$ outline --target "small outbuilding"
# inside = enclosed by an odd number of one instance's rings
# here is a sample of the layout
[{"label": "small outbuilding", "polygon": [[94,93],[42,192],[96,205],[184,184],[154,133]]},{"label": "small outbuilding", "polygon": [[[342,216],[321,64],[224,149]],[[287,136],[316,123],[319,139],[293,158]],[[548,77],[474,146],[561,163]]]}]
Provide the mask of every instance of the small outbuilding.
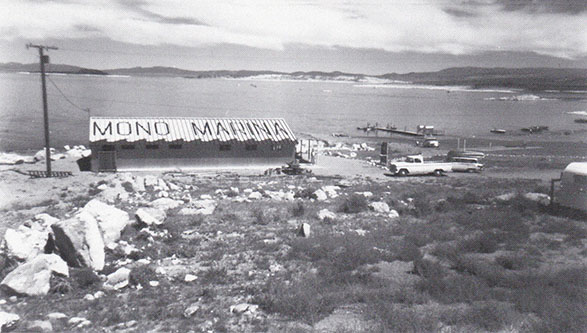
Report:
[{"label": "small outbuilding", "polygon": [[561,174],[560,183],[560,188],[557,192],[555,202],[562,206],[563,206],[587,212],[587,162],[573,162],[566,167]]},{"label": "small outbuilding", "polygon": [[241,166],[260,166],[275,167],[293,161],[295,157],[296,137],[283,119],[213,118],[161,117],[136,118],[126,117],[91,117],[89,126],[89,144],[92,151],[92,171],[167,170]]}]

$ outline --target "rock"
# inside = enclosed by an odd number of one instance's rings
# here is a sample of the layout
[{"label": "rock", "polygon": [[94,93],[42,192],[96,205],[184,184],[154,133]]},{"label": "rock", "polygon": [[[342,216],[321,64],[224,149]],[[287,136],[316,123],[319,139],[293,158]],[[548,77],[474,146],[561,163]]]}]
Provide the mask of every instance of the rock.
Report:
[{"label": "rock", "polygon": [[40,214],[35,215],[34,220],[40,222],[43,226],[44,228],[48,228],[54,223],[58,222],[60,220],[50,215],[45,213],[42,213]]},{"label": "rock", "polygon": [[399,217],[399,213],[395,210],[390,210],[388,216],[388,217],[392,219],[397,218]]},{"label": "rock", "polygon": [[197,200],[192,202],[192,206],[195,208],[189,207],[185,207],[180,210],[177,214],[184,215],[208,215],[213,214],[217,204],[215,200],[202,199],[204,200]]},{"label": "rock", "polygon": [[117,290],[126,287],[129,283],[130,271],[131,270],[125,267],[121,267],[116,271],[112,273],[107,276],[107,280],[104,285],[107,289],[113,289]]},{"label": "rock", "polygon": [[149,281],[149,285],[152,287],[156,287],[159,286],[160,282],[159,284],[159,281]]},{"label": "rock", "polygon": [[35,258],[19,266],[7,275],[0,284],[15,293],[33,296],[46,295],[50,288],[50,280],[52,272],[66,276],[70,276],[67,264],[58,256],[54,254],[41,254]]},{"label": "rock", "polygon": [[260,192],[256,191],[252,192],[248,195],[248,198],[254,200],[258,200],[263,198],[263,196]]},{"label": "rock", "polygon": [[176,208],[183,204],[183,201],[176,200],[169,198],[160,198],[151,202],[150,205],[151,207],[158,208],[164,210],[166,210]]},{"label": "rock", "polygon": [[211,200],[213,199],[211,195],[207,194],[202,194],[201,196],[200,194],[200,199],[205,200]]},{"label": "rock", "polygon": [[174,191],[174,192],[178,191],[182,190],[180,189],[182,188],[177,185],[173,183],[169,182],[167,184],[170,191]]},{"label": "rock", "polygon": [[34,161],[34,158],[26,156],[22,156],[17,154],[11,153],[0,153],[0,165],[16,165],[21,164],[26,162],[30,163],[30,162]]},{"label": "rock", "polygon": [[535,193],[532,192],[524,194],[524,198],[531,201],[536,202],[541,205],[542,205],[546,206],[550,204],[550,196],[546,194],[540,193]]},{"label": "rock", "polygon": [[67,318],[67,315],[64,314],[60,312],[54,312],[46,315],[46,317],[50,320],[59,320]]},{"label": "rock", "polygon": [[327,333],[350,332],[358,333],[379,332],[384,332],[383,328],[380,323],[370,318],[365,314],[369,311],[359,305],[348,305],[336,309],[329,315],[315,324],[311,332],[318,333]]},{"label": "rock", "polygon": [[158,178],[154,176],[150,175],[148,175],[144,177],[144,186],[147,187],[154,187],[158,185]]},{"label": "rock", "polygon": [[87,301],[91,301],[95,300],[95,297],[91,294],[87,294],[82,298]]},{"label": "rock", "polygon": [[28,323],[27,326],[27,331],[32,332],[51,332],[53,331],[53,327],[50,321],[46,320],[35,320],[33,321]]},{"label": "rock", "polygon": [[117,201],[118,200],[123,201],[128,200],[129,196],[129,193],[119,184],[118,184],[114,187],[110,187],[106,186],[105,189],[102,185],[98,188],[103,187],[103,191],[99,194],[99,198],[104,201],[109,203],[113,203]]},{"label": "rock", "polygon": [[349,187],[353,185],[352,182],[346,179],[342,179],[337,183],[337,187],[338,186],[342,188],[346,188]]},{"label": "rock", "polygon": [[327,200],[328,198],[327,194],[321,189],[319,189],[315,191],[314,194],[316,196],[316,200],[321,201]]},{"label": "rock", "polygon": [[[45,161],[46,157],[46,155],[45,148],[44,148],[35,153],[34,158],[35,161]],[[54,160],[53,155],[55,154],[55,150],[54,148],[50,148],[51,161],[52,160]]]},{"label": "rock", "polygon": [[102,291],[98,291],[93,294],[93,295],[95,299],[97,299],[102,297],[106,294]]},{"label": "rock", "polygon": [[298,235],[302,237],[309,237],[311,232],[311,228],[310,224],[306,223],[302,223],[299,228],[298,231]]},{"label": "rock", "polygon": [[190,317],[197,312],[200,308],[200,306],[195,303],[194,303],[184,310],[184,317],[188,318]]},{"label": "rock", "polygon": [[197,276],[192,274],[186,274],[184,280],[186,282],[191,282],[196,280],[197,278]]},{"label": "rock", "polygon": [[169,188],[164,180],[159,178],[157,182],[157,187],[162,191],[169,191]]},{"label": "rock", "polygon": [[72,317],[72,318],[68,320],[68,324],[76,327],[79,328],[87,327],[87,326],[91,325],[91,321],[90,321],[83,317]]},{"label": "rock", "polygon": [[40,228],[29,228],[25,226],[21,226],[17,229],[7,229],[5,233],[4,243],[8,257],[16,258],[22,260],[29,260],[44,252],[44,248],[47,243],[49,235],[48,231],[41,231]]},{"label": "rock", "polygon": [[507,193],[495,197],[494,199],[497,201],[503,202],[512,200],[516,195],[516,193]]},{"label": "rock", "polygon": [[295,193],[293,191],[289,191],[289,192],[284,193],[283,199],[289,201],[294,201],[295,199]]},{"label": "rock", "polygon": [[137,210],[135,214],[138,221],[147,225],[162,225],[166,217],[166,212],[158,208],[142,207]]},{"label": "rock", "polygon": [[360,195],[364,195],[362,196],[369,198],[367,197],[372,197],[373,195],[373,193],[369,191],[364,191],[366,192],[355,192],[355,194]]},{"label": "rock", "polygon": [[51,227],[55,237],[55,245],[61,257],[72,267],[89,267],[97,271],[102,270],[104,266],[105,257],[104,248],[104,243],[96,219],[88,212],[84,210],[72,218],[55,223]]},{"label": "rock", "polygon": [[241,304],[234,305],[230,307],[230,312],[233,313],[238,314],[242,314],[246,312],[253,313],[257,311],[258,307],[258,305],[254,305],[246,303],[239,303]]},{"label": "rock", "polygon": [[331,198],[335,198],[339,196],[337,192],[337,191],[341,189],[339,186],[335,186],[329,185],[327,186],[323,186],[321,189]]},{"label": "rock", "polygon": [[327,219],[332,220],[336,218],[336,214],[332,212],[327,209],[323,209],[318,212],[318,218],[322,221],[326,220]]},{"label": "rock", "polygon": [[98,200],[94,199],[85,205],[82,211],[87,212],[95,218],[103,235],[103,243],[108,244],[118,241],[121,232],[130,222],[129,214],[115,207],[103,203]]},{"label": "rock", "polygon": [[369,204],[369,207],[372,209],[376,212],[381,213],[389,213],[390,211],[390,209],[387,203],[383,202],[373,202]]},{"label": "rock", "polygon": [[0,332],[7,332],[13,330],[17,325],[20,320],[20,316],[16,314],[0,311]]},{"label": "rock", "polygon": [[141,176],[136,176],[136,177],[132,183],[131,182],[134,191],[140,193],[145,191],[145,178]]}]

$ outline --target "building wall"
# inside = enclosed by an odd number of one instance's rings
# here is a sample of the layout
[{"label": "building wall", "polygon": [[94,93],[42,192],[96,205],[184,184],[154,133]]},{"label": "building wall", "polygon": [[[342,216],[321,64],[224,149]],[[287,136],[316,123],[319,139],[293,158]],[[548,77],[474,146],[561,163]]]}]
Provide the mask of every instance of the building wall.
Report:
[{"label": "building wall", "polygon": [[[253,166],[257,165],[270,166],[278,166],[293,160],[295,152],[295,143],[257,142],[247,143],[243,142],[223,143],[217,141],[209,142],[168,142],[148,143],[143,141],[131,143],[122,142],[108,143],[91,143],[92,155],[92,171],[98,171],[98,151],[115,151],[117,170],[191,168],[225,166]],[[253,145],[257,149],[252,149]]]}]

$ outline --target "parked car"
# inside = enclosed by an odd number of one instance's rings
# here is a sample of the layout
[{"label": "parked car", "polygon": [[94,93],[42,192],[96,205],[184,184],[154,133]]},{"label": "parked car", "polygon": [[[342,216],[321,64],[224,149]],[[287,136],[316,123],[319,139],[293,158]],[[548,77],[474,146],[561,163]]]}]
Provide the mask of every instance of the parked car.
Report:
[{"label": "parked car", "polygon": [[448,172],[452,171],[452,162],[424,162],[423,155],[412,155],[406,157],[404,161],[396,162],[390,162],[389,169],[392,175],[404,176],[411,175],[422,175],[433,174],[437,176],[441,176]]},{"label": "parked car", "polygon": [[439,146],[439,141],[435,138],[431,137],[421,140],[417,140],[416,143],[417,146],[421,146],[425,148],[438,148]]},{"label": "parked car", "polygon": [[477,158],[469,157],[454,157],[449,160],[452,164],[452,172],[475,172],[480,173],[483,169],[484,165],[480,163]]}]

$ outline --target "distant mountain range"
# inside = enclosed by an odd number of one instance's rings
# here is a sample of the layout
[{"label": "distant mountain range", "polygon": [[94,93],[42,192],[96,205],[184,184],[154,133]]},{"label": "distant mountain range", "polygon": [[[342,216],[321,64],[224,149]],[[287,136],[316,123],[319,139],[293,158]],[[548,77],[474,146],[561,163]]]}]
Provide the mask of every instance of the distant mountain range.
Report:
[{"label": "distant mountain range", "polygon": [[[415,72],[403,74],[393,73],[378,75],[370,75],[339,72],[322,72],[318,71],[302,72],[290,72],[241,70],[237,71],[227,70],[195,71],[169,67],[141,67],[99,70],[68,65],[52,64],[46,64],[46,71],[50,73],[79,74],[178,77],[198,79],[207,78],[247,78],[252,77],[272,79],[317,80],[360,81],[381,81],[382,85],[387,82],[400,81],[408,83],[442,86],[469,86],[473,88],[491,88],[489,87],[523,89],[531,91],[558,90],[587,90],[587,69],[579,68],[494,68],[464,67],[450,68],[434,72]],[[0,63],[0,72],[40,72],[39,64]]]}]

